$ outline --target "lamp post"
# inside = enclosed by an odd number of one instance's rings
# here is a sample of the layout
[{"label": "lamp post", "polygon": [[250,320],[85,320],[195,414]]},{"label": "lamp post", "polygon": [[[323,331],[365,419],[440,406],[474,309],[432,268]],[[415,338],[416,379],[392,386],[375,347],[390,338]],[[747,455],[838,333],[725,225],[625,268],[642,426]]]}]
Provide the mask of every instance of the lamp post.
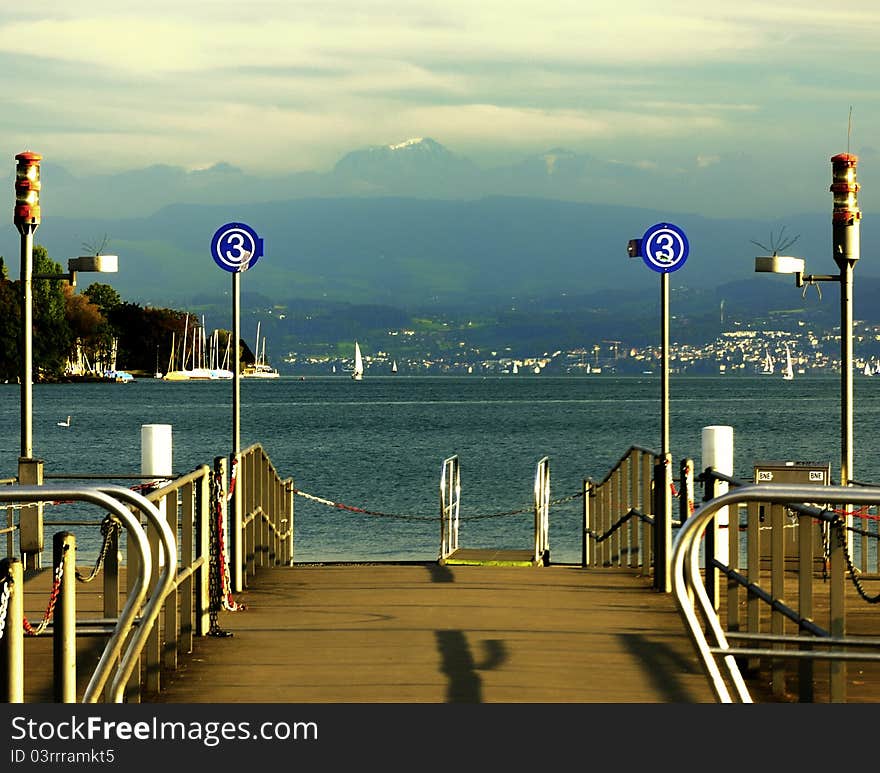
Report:
[{"label": "lamp post", "polygon": [[[20,277],[22,289],[21,301],[20,372],[20,453],[18,465],[18,482],[25,485],[41,485],[43,481],[43,461],[33,458],[33,423],[32,419],[33,389],[33,279],[67,280],[75,287],[77,271],[114,272],[118,271],[117,256],[90,256],[68,259],[68,274],[33,274],[33,235],[41,221],[40,198],[40,167],[41,155],[28,151],[16,155],[15,203],[13,221],[21,236],[21,258]],[[20,519],[19,542],[26,569],[40,568],[40,556],[43,546],[42,503],[22,507]]]},{"label": "lamp post", "polygon": [[[852,312],[853,288],[853,271],[860,252],[859,228],[861,216],[858,206],[857,195],[860,187],[856,179],[857,156],[847,153],[832,156],[832,182],[830,189],[833,195],[832,223],[833,239],[833,258],[839,269],[839,273],[830,275],[805,275],[805,260],[798,258],[776,255],[756,257],[754,271],[794,274],[797,287],[828,281],[838,282],[840,286],[840,326],[841,348],[840,408],[841,416],[840,486],[848,486],[853,479],[853,316]],[[844,555],[843,544],[851,551],[853,546],[851,506],[844,505],[844,516],[847,538],[842,540],[843,527],[839,522],[834,524],[830,552],[832,585],[830,593],[830,621],[831,636],[844,636],[846,614],[843,581]],[[846,666],[844,662],[831,660],[830,683],[831,701],[836,702],[845,701]]]},{"label": "lamp post", "polygon": [[776,255],[755,257],[755,272],[794,274],[797,288],[828,281],[839,282],[840,291],[841,378],[840,382],[841,440],[840,485],[847,486],[853,479],[853,323],[852,305],[853,271],[860,250],[859,227],[861,216],[857,201],[859,186],[856,180],[857,156],[847,153],[831,157],[833,172],[831,190],[833,197],[832,226],[833,230],[833,257],[840,270],[839,274],[825,275],[805,274],[805,259]]},{"label": "lamp post", "polygon": [[14,223],[21,236],[20,278],[22,287],[21,310],[22,325],[21,336],[20,425],[21,433],[20,458],[30,459],[32,455],[32,418],[31,413],[32,391],[32,360],[30,355],[32,347],[32,309],[33,235],[41,221],[40,200],[40,163],[42,155],[26,151],[15,156],[17,162],[15,183],[16,199],[14,210]]}]

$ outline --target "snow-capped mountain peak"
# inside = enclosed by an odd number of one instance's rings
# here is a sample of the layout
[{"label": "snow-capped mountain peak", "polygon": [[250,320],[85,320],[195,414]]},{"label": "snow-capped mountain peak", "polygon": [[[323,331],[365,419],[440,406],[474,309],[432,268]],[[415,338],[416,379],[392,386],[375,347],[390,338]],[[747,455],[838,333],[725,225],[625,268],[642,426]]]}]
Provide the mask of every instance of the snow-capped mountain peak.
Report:
[{"label": "snow-capped mountain peak", "polygon": [[399,143],[388,145],[388,148],[393,151],[394,150],[398,150],[417,145],[421,144],[425,142],[425,138],[419,137],[411,138]]}]

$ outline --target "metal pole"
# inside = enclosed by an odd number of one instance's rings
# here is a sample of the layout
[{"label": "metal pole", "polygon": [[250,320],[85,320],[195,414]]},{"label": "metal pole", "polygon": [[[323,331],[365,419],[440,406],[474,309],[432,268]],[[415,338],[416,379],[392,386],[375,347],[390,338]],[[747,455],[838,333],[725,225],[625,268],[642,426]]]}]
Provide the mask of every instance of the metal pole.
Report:
[{"label": "metal pole", "polygon": [[[854,475],[853,462],[853,349],[852,345],[853,331],[852,306],[853,270],[860,253],[859,223],[861,214],[857,204],[858,184],[856,180],[856,157],[847,153],[832,156],[832,178],[833,208],[832,213],[833,257],[840,270],[841,335],[841,460],[840,481],[841,487],[848,487]],[[844,545],[849,552],[853,549],[852,508],[850,504],[844,503],[845,527],[835,523],[833,530],[836,544],[832,547],[831,560],[830,625],[832,636],[844,636],[846,628],[846,613],[844,581]],[[846,663],[832,663],[830,677],[830,702],[845,702],[847,672]]]},{"label": "metal pole", "polygon": [[232,438],[233,452],[233,458],[237,460],[240,452],[240,324],[240,272],[232,272],[233,323],[233,434]]},{"label": "metal pole", "polygon": [[661,351],[661,452],[664,456],[670,452],[669,427],[669,363],[668,359],[669,345],[669,274],[664,272],[661,276],[661,336],[662,340]]},{"label": "metal pole", "polygon": [[231,591],[242,592],[244,585],[242,570],[244,559],[244,538],[242,532],[242,490],[243,472],[241,466],[240,419],[240,342],[241,337],[240,324],[240,271],[232,272],[233,318],[233,445],[231,473],[231,483],[234,487],[232,493],[232,512],[228,522],[231,542]]},{"label": "metal pole", "polygon": [[840,485],[847,486],[854,476],[853,463],[853,320],[852,310],[853,261],[842,261],[841,266],[840,284],[841,288],[841,458]]},{"label": "metal pole", "polygon": [[21,234],[21,273],[20,277],[22,286],[21,309],[22,326],[21,337],[22,344],[21,353],[21,381],[20,385],[21,439],[20,456],[27,459],[33,458],[32,440],[32,392],[33,370],[32,364],[33,320],[32,278],[33,274],[33,227],[28,225],[19,226]]},{"label": "metal pole", "polygon": [[[33,483],[42,484],[42,461],[33,459],[33,299],[33,235],[38,225],[28,222],[16,222],[21,238],[20,278],[22,287],[21,306],[22,329],[21,334],[20,391],[20,456],[18,462],[18,483]],[[39,569],[41,565],[41,554],[43,547],[42,502],[22,508],[20,516],[19,547],[23,557],[25,569]]]}]

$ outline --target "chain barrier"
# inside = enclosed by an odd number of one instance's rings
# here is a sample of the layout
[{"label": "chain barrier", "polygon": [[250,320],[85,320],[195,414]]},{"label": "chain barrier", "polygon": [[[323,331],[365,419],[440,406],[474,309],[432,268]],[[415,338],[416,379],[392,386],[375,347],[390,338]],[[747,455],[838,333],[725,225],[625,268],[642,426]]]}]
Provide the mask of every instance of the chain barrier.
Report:
[{"label": "chain barrier", "polygon": [[103,565],[113,537],[117,538],[116,544],[118,545],[118,536],[121,529],[121,524],[111,516],[107,515],[101,524],[100,530],[103,537],[102,545],[94,566],[90,574],[86,576],[82,575],[79,570],[75,570],[75,575],[77,580],[82,583],[88,583],[93,581],[99,573]]},{"label": "chain barrier", "polygon": [[[844,527],[837,530],[838,534],[838,545],[843,551],[849,575],[854,586],[860,597],[865,601],[870,604],[880,603],[880,593],[872,597],[867,594],[862,585],[861,581],[858,576],[859,572],[855,566],[849,551],[848,544],[848,540],[846,536],[847,529],[844,518],[842,518],[840,512],[833,510],[836,516],[831,525],[840,526]],[[862,530],[848,529],[851,531],[857,531],[862,534],[868,536],[866,532]]]},{"label": "chain barrier", "polygon": [[218,523],[222,518],[222,487],[219,473],[215,471],[212,480],[211,500],[214,508],[214,516],[210,522],[210,558],[209,585],[209,628],[208,635],[220,637],[231,636],[231,633],[220,628],[218,618],[221,606],[220,573],[217,569],[219,565],[219,546]]},{"label": "chain barrier", "polygon": [[53,584],[47,608],[42,620],[39,625],[35,627],[30,623],[26,617],[23,618],[23,625],[25,633],[32,636],[37,636],[43,633],[52,617],[60,590],[63,573],[63,565],[64,557],[70,546],[65,544],[62,549],[62,555],[54,571],[54,575]]},{"label": "chain barrier", "polygon": [[0,641],[2,641],[5,630],[8,611],[9,600],[13,589],[13,580],[11,575],[8,571],[7,574],[3,579],[3,589],[0,595]]},{"label": "chain barrier", "polygon": [[[218,534],[219,562],[222,567],[222,577],[223,583],[221,596],[223,607],[226,611],[240,611],[246,609],[245,605],[237,603],[233,597],[231,589],[231,580],[228,557],[226,553],[224,521],[222,517],[223,509],[219,507]],[[237,460],[233,459],[231,467],[230,486],[226,501],[232,501],[237,479]]]},{"label": "chain barrier", "polygon": [[[43,500],[28,502],[22,502],[3,504],[3,509],[20,510],[41,504],[45,507],[73,504],[80,504],[80,500],[66,499],[59,500]],[[155,480],[133,485],[128,488],[131,490],[139,493],[148,494],[160,486],[160,480]]]},{"label": "chain barrier", "polygon": [[[219,624],[219,613],[221,609],[228,611],[240,611],[246,607],[233,601],[231,590],[231,582],[225,548],[224,531],[224,499],[221,473],[215,470],[212,476],[211,495],[214,516],[210,522],[210,563],[211,569],[209,573],[209,617],[210,623],[208,635],[218,637],[230,637],[234,634],[221,628]],[[235,480],[235,466],[230,484],[230,498],[234,490]]]},{"label": "chain barrier", "polygon": [[[306,499],[335,508],[372,516],[391,518],[407,521],[420,521],[433,522],[437,520],[437,516],[404,515],[370,510],[320,497],[294,488],[292,492]],[[508,511],[484,514],[462,516],[461,521],[480,520],[534,512],[534,506],[530,505],[522,508]],[[583,496],[583,491],[548,502],[550,506],[561,504]]]}]

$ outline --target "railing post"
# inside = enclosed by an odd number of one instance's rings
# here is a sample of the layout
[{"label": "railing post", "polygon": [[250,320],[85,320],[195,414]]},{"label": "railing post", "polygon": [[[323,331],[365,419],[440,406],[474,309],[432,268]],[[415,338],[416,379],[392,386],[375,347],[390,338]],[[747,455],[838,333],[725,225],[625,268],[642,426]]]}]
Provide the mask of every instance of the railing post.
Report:
[{"label": "railing post", "polygon": [[600,486],[599,506],[600,508],[600,536],[602,540],[600,544],[600,565],[604,567],[612,565],[612,539],[609,533],[611,525],[611,487],[610,482],[611,478],[607,478]]},{"label": "railing post", "polygon": [[[704,584],[713,609],[717,611],[719,607],[718,571],[712,566],[712,557],[717,553],[717,518],[713,515],[706,527],[704,535],[704,559],[705,565]],[[719,483],[712,474],[713,470],[710,466],[705,472],[703,502],[709,501],[715,498],[718,494]]]},{"label": "railing post", "polygon": [[672,547],[671,542],[671,514],[672,506],[671,497],[672,475],[671,465],[672,461],[671,454],[667,453],[662,456],[657,457],[658,461],[654,468],[654,491],[655,509],[654,522],[655,526],[654,537],[655,552],[654,587],[663,592],[672,592],[670,567]]},{"label": "railing post", "polygon": [[197,504],[198,511],[196,516],[198,520],[196,556],[202,559],[200,567],[197,571],[196,590],[196,634],[202,636],[207,635],[210,629],[210,580],[211,572],[215,570],[211,562],[211,531],[214,515],[212,507],[211,487],[212,473],[206,466],[199,481]]},{"label": "railing post", "polygon": [[[846,570],[845,549],[847,542],[846,521],[839,517],[830,526],[830,586],[829,593],[830,631],[832,637],[844,637],[846,633],[845,586]],[[838,703],[846,701],[846,681],[847,669],[846,662],[842,660],[830,660],[830,702]]]},{"label": "railing post", "polygon": [[119,598],[120,590],[119,551],[119,524],[115,522],[110,526],[107,536],[107,550],[104,557],[103,570],[103,614],[105,618],[115,619],[119,616],[120,610]]},{"label": "railing post", "polygon": [[[180,570],[192,572],[195,550],[196,520],[196,506],[195,485],[191,482],[182,487],[181,498],[180,550],[181,560]],[[180,636],[179,645],[182,652],[191,653],[193,649],[195,578],[191,572],[180,584],[179,588],[180,610]]]},{"label": "railing post", "polygon": [[53,670],[54,700],[58,703],[76,703],[76,630],[75,557],[76,540],[72,533],[63,531],[55,534],[53,538],[53,567],[57,573],[52,583],[58,582],[57,595],[53,612]]},{"label": "railing post", "polygon": [[694,496],[694,463],[692,459],[687,458],[681,462],[680,469],[679,512],[680,526],[683,526],[686,521],[690,516],[693,508]]},{"label": "railing post", "polygon": [[24,703],[24,693],[23,597],[24,593],[23,572],[23,563],[17,558],[9,557],[0,561],[0,579],[3,583],[0,587],[0,599],[6,598],[5,626],[3,635],[0,639],[0,702],[13,703]]},{"label": "railing post", "polygon": [[[612,471],[611,476],[606,485],[610,488],[609,505],[609,528],[617,523],[621,516],[620,492],[621,488],[621,470],[619,466]],[[622,551],[623,541],[622,528],[616,528],[609,540],[611,548],[611,565],[622,566]]]},{"label": "railing post", "polygon": [[590,500],[593,495],[593,485],[591,479],[583,479],[583,514],[582,537],[581,564],[583,568],[590,566],[592,558],[590,537],[591,533],[591,513]]},{"label": "railing post", "polygon": [[286,532],[287,536],[285,542],[284,559],[285,565],[293,565],[295,560],[295,542],[294,535],[295,513],[295,484],[293,480],[288,480],[285,487],[286,508],[285,509],[287,515],[286,528]]},{"label": "railing post", "polygon": [[[141,567],[142,557],[138,549],[139,545],[129,534],[126,542],[127,548],[126,571],[126,590],[129,597],[137,592],[138,578],[141,573]],[[125,690],[125,702],[132,703],[139,703],[141,696],[142,670],[144,657],[141,653],[132,667]],[[112,680],[108,679],[105,685],[105,699],[112,700]],[[146,568],[146,575],[150,576],[151,568]]]},{"label": "railing post", "polygon": [[[180,622],[180,611],[178,605],[179,591],[173,586],[166,596],[164,602],[164,621],[162,641],[162,654],[161,663],[163,667],[171,671],[176,670],[178,663],[178,657]],[[179,490],[175,489],[164,498],[165,506],[165,517],[172,532],[177,541],[179,521],[178,523]],[[178,555],[164,557],[171,567],[178,567]]]},{"label": "railing post", "polygon": [[[646,515],[654,512],[653,493],[653,472],[652,455],[640,450],[640,477],[642,490],[640,499],[642,511]],[[655,528],[647,519],[642,519],[641,524],[642,567],[642,574],[650,573],[654,558],[654,541],[653,537]]]},{"label": "railing post", "polygon": [[254,575],[256,571],[256,539],[257,525],[254,513],[257,502],[255,494],[258,483],[254,449],[243,455],[239,476],[238,486],[241,490],[241,526],[243,533],[243,540],[244,552],[242,557],[244,561],[243,580],[246,586],[248,577]]},{"label": "railing post", "polygon": [[[633,448],[628,457],[628,469],[629,483],[627,505],[627,511],[638,509],[639,487],[639,464],[637,451]],[[641,519],[637,518],[631,518],[629,524],[630,546],[629,567],[638,568],[642,560],[642,553],[639,540]]]},{"label": "railing post", "polygon": [[[785,527],[785,509],[781,504],[770,504],[770,559],[770,592],[774,599],[782,599],[786,597],[785,588],[785,569],[786,559],[784,525]],[[786,669],[785,662],[781,659],[771,657],[771,689],[774,696],[782,698],[786,689],[785,679]],[[771,609],[770,634],[782,636],[785,632],[785,617],[778,609]],[[782,649],[781,645],[775,644],[771,648]]]},{"label": "railing post", "polygon": [[[813,593],[813,586],[814,558],[813,547],[814,539],[812,518],[798,512],[797,516],[798,532],[798,611],[801,616],[807,619],[813,619],[814,614]],[[805,703],[812,703],[814,696],[814,674],[813,659],[805,657],[800,660],[798,671],[799,701]],[[802,630],[798,632],[808,640],[808,635],[806,631]],[[809,650],[811,645],[807,644],[802,649]]]},{"label": "railing post", "polygon": [[[159,616],[150,625],[149,632],[145,638],[145,643],[142,651],[144,660],[144,691],[149,694],[158,694],[161,688],[161,636]],[[164,555],[159,532],[148,523],[145,526],[151,554],[150,588],[148,598],[159,592],[158,579],[165,563],[172,559]],[[156,502],[157,508],[164,517],[165,509],[163,497],[163,503],[161,509]]]}]

